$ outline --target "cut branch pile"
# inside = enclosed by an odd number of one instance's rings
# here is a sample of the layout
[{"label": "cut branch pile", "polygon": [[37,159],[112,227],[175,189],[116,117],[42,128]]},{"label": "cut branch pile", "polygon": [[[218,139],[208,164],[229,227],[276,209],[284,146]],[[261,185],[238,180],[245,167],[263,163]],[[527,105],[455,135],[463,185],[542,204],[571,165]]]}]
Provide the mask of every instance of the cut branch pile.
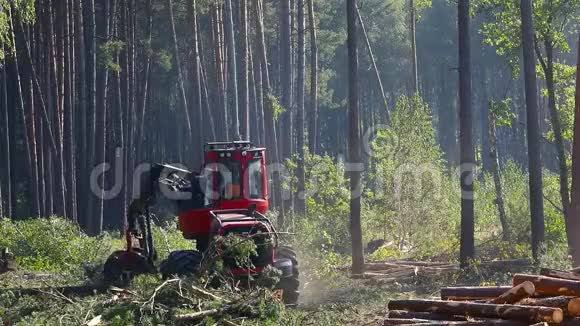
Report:
[{"label": "cut branch pile", "polygon": [[[59,307],[66,305],[73,305],[78,307],[91,306],[88,314],[70,316],[73,318],[84,318],[78,325],[100,325],[108,323],[110,318],[107,312],[109,308],[127,312],[148,320],[155,320],[167,325],[196,325],[209,318],[224,325],[239,325],[235,321],[258,319],[265,315],[279,310],[283,306],[280,293],[264,288],[241,289],[238,283],[224,284],[219,288],[213,288],[198,279],[169,279],[159,284],[155,277],[142,278],[140,285],[131,289],[94,285],[52,287],[48,286],[44,287],[0,289],[0,295],[17,300],[25,296],[33,297],[44,302],[57,301]],[[0,320],[0,326],[3,321],[10,325],[20,321],[20,315],[12,315]]]},{"label": "cut branch pile", "polygon": [[539,275],[514,274],[512,286],[453,287],[441,288],[441,300],[394,300],[389,302],[387,315],[383,325],[415,325],[419,324],[440,325],[517,325],[556,324],[580,325],[580,271],[562,271],[543,268]]},{"label": "cut branch pile", "polygon": [[[365,273],[352,275],[353,278],[360,279],[366,279],[386,281],[393,280],[403,280],[417,276],[433,276],[456,272],[460,270],[459,264],[450,262],[408,261],[410,260],[386,260],[388,261],[370,262],[365,263]],[[529,267],[531,263],[527,260],[519,259],[517,260],[503,260],[483,262],[478,264],[478,268],[510,268],[510,270],[517,270],[517,268],[522,268]],[[348,270],[349,266],[340,266],[338,270]]]}]

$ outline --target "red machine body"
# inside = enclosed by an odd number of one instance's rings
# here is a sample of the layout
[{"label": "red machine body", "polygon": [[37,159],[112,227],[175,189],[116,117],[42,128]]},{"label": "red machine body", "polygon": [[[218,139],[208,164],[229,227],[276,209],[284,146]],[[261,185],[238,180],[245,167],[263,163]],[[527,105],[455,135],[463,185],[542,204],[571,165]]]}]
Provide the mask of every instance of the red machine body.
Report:
[{"label": "red machine body", "polygon": [[268,209],[267,174],[265,156],[265,149],[252,147],[246,142],[231,142],[227,143],[209,143],[205,146],[204,157],[204,166],[201,172],[206,178],[207,182],[205,192],[207,202],[204,208],[181,211],[178,216],[178,225],[185,238],[192,239],[198,239],[210,235],[210,227],[213,218],[211,212],[219,210],[240,209],[247,209],[254,204],[257,212],[265,214]]},{"label": "red machine body", "polygon": [[[204,164],[200,173],[193,173],[170,165],[154,164],[143,177],[140,195],[129,205],[126,234],[127,249],[114,251],[104,264],[103,273],[106,281],[114,284],[127,283],[133,275],[158,271],[165,277],[196,274],[205,255],[212,245],[217,245],[218,252],[231,274],[237,277],[245,277],[262,273],[268,265],[282,272],[276,287],[283,290],[283,301],[292,304],[297,302],[299,285],[296,253],[291,248],[279,244],[278,233],[265,214],[268,209],[267,172],[264,148],[253,147],[249,141],[207,143],[204,149]],[[149,209],[162,194],[175,205],[179,228],[185,238],[195,240],[195,250],[174,250],[156,267],[155,262],[157,256],[152,235],[152,215]],[[251,239],[256,245],[256,253],[250,256],[251,264],[242,265],[232,256],[227,243],[219,241],[230,235]],[[172,199],[168,194],[191,195]]]}]

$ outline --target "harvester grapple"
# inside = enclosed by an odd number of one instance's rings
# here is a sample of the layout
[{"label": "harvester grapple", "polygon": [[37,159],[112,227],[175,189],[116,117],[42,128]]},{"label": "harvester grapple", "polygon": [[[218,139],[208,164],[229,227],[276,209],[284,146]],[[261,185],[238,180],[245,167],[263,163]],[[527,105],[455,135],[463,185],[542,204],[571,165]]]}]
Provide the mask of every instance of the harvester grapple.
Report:
[{"label": "harvester grapple", "polygon": [[[250,142],[209,142],[204,148],[204,166],[198,174],[171,165],[153,164],[140,178],[140,192],[128,208],[126,234],[126,249],[114,252],[106,261],[104,267],[104,281],[124,286],[137,274],[160,272],[163,277],[193,275],[198,272],[205,257],[225,252],[218,240],[233,234],[255,243],[257,254],[250,256],[251,267],[239,265],[224,253],[221,257],[224,263],[234,277],[258,276],[270,265],[281,272],[280,280],[275,287],[283,290],[284,303],[293,304],[298,300],[299,276],[296,254],[290,247],[280,245],[277,231],[265,215],[268,208],[268,199],[265,157],[265,149],[253,147]],[[195,240],[195,250],[182,250],[171,252],[166,259],[157,264],[157,255],[152,234],[152,214],[150,210],[161,196],[173,205],[178,219],[179,228],[186,239]]]}]

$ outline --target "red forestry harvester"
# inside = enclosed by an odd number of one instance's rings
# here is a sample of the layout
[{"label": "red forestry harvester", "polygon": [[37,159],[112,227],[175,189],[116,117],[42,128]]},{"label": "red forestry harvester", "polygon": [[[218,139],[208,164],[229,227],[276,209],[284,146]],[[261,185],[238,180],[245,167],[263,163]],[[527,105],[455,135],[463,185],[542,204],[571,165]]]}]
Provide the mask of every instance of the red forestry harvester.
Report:
[{"label": "red forestry harvester", "polygon": [[[199,269],[203,258],[219,238],[233,234],[255,241],[257,255],[250,256],[252,268],[238,266],[235,259],[224,259],[224,263],[234,276],[260,275],[267,266],[272,266],[282,272],[277,288],[282,289],[285,303],[292,304],[297,301],[299,284],[296,254],[290,247],[282,246],[278,243],[278,234],[269,219],[264,215],[268,208],[267,177],[265,159],[265,149],[253,147],[250,142],[214,142],[205,145],[203,170],[199,173],[193,173],[173,166],[156,164],[142,174],[139,196],[129,205],[126,233],[127,249],[114,252],[106,261],[104,267],[105,280],[112,283],[127,283],[135,274],[160,272],[163,276],[195,274]],[[171,252],[167,259],[155,265],[156,255],[152,234],[152,215],[150,211],[161,195],[176,205],[179,228],[185,238],[196,241],[196,250],[182,250]]]}]

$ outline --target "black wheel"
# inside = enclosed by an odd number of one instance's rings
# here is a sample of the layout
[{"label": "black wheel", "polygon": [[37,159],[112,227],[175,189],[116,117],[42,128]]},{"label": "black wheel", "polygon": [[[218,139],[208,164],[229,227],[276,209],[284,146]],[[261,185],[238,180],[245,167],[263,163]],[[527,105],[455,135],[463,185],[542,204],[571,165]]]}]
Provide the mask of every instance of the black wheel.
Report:
[{"label": "black wheel", "polygon": [[278,283],[275,288],[283,290],[283,300],[285,304],[289,305],[293,305],[297,303],[299,295],[299,276],[298,263],[296,253],[292,248],[285,246],[281,246],[276,249],[275,256],[276,260],[281,260],[283,259],[290,260],[292,264],[292,275],[281,277]]},{"label": "black wheel", "polygon": [[167,259],[162,261],[159,266],[159,270],[163,278],[167,278],[173,275],[181,276],[185,276],[195,274],[199,269],[203,256],[199,251],[193,250],[183,250],[171,252]]},{"label": "black wheel", "polygon": [[103,269],[103,276],[105,283],[123,287],[129,285],[129,284],[134,276],[139,274],[154,273],[155,269],[154,267],[140,251],[136,250],[130,252],[121,250],[112,253],[105,262]]}]

